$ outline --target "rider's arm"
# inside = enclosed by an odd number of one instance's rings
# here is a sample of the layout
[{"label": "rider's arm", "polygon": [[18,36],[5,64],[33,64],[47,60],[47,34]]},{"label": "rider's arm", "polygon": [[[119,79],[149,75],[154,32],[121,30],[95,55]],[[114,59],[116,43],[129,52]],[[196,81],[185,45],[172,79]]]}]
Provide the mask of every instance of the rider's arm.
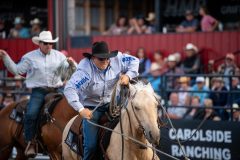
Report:
[{"label": "rider's arm", "polygon": [[29,59],[24,56],[22,57],[21,61],[17,64],[12,60],[8,54],[4,56],[3,59],[4,64],[9,71],[13,74],[16,75],[20,74],[24,74],[30,69],[31,63]]},{"label": "rider's arm", "polygon": [[120,52],[118,52],[118,57],[122,66],[122,71],[131,79],[138,76],[139,75],[138,71],[139,65],[139,59],[133,56],[127,54],[123,54]]},{"label": "rider's arm", "polygon": [[[90,81],[90,75],[85,72],[79,69],[72,75],[72,76],[70,80],[67,83],[64,90],[64,94],[68,102],[76,111],[81,112],[84,108],[84,107],[80,101],[80,100],[79,96],[81,95],[88,85]],[[79,93],[81,94],[78,94]]]}]

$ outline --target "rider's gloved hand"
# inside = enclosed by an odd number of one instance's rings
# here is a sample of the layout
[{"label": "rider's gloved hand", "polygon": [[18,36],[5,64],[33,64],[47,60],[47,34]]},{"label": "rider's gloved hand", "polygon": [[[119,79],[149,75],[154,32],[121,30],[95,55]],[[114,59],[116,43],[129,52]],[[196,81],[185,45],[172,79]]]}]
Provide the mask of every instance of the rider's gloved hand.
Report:
[{"label": "rider's gloved hand", "polygon": [[91,119],[92,117],[92,113],[89,109],[85,108],[83,110],[79,112],[79,113],[82,118]]},{"label": "rider's gloved hand", "polygon": [[123,85],[128,85],[130,80],[129,76],[128,76],[124,74],[120,76],[120,84]]}]

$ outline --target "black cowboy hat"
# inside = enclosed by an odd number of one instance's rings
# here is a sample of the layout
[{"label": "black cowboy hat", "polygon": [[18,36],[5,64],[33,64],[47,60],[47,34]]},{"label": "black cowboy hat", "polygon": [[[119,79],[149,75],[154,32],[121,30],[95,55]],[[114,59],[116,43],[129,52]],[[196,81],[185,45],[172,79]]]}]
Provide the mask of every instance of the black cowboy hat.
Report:
[{"label": "black cowboy hat", "polygon": [[84,58],[85,57],[90,58],[93,56],[100,58],[111,58],[117,56],[118,52],[118,50],[111,51],[111,52],[109,51],[107,43],[103,41],[99,42],[95,42],[92,47],[92,53],[83,53]]}]

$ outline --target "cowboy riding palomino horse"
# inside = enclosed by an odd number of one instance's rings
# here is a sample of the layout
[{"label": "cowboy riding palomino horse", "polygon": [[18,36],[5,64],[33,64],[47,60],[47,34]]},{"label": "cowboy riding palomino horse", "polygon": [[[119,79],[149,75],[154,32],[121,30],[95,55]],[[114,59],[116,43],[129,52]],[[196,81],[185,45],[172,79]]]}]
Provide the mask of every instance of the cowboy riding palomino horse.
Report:
[{"label": "cowboy riding palomino horse", "polygon": [[[56,103],[54,108],[51,114],[47,115],[50,119],[45,122],[39,129],[40,131],[38,137],[38,141],[41,146],[41,150],[45,152],[49,155],[52,160],[61,160],[62,154],[61,142],[62,134],[64,128],[68,121],[78,113],[68,104],[67,100],[64,97]],[[27,144],[24,142],[23,129],[23,124],[16,119],[10,118],[13,111],[19,103],[15,103],[3,108],[0,112],[0,160],[5,160],[11,157],[12,147],[16,147],[17,151],[17,155],[16,160],[24,160],[28,158],[23,154]],[[49,99],[54,100],[53,96],[50,95]],[[24,103],[26,106],[26,100]],[[22,117],[17,117],[20,118]]]},{"label": "cowboy riding palomino horse", "polygon": [[[121,109],[121,115],[118,122],[113,131],[110,137],[109,145],[105,151],[104,159],[115,160],[148,160],[159,159],[152,149],[134,142],[129,139],[125,137],[124,138],[119,134],[114,132],[122,133],[135,139],[146,145],[151,146],[152,144],[157,145],[159,144],[160,136],[160,130],[158,118],[158,101],[151,85],[149,84],[143,84],[142,82],[138,82],[136,85],[129,84],[129,90],[127,106]],[[69,121],[64,130],[62,140],[62,144],[63,156],[64,160],[76,160],[81,157],[73,151],[66,142],[68,137],[69,131],[74,121],[79,116],[76,116]],[[110,103],[111,105],[112,99]]]}]

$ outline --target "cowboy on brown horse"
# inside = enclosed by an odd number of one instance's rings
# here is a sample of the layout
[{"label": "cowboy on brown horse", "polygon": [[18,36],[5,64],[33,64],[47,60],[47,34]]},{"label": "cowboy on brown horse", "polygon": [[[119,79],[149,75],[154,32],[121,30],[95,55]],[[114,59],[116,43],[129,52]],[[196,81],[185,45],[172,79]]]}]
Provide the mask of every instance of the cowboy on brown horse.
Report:
[{"label": "cowboy on brown horse", "polygon": [[[39,49],[34,50],[24,55],[19,63],[15,64],[5,50],[0,50],[0,57],[9,71],[16,75],[22,74],[26,74],[26,83],[27,87],[32,89],[31,97],[26,109],[26,112],[24,120],[24,132],[25,140],[28,145],[25,152],[26,156],[31,157],[36,157],[35,138],[37,127],[37,122],[39,113],[44,102],[45,96],[50,92],[60,90],[63,84],[60,76],[56,77],[54,73],[57,69],[67,58],[60,52],[56,50],[52,49],[53,44],[57,42],[59,38],[53,39],[50,31],[43,31],[37,36],[32,38],[33,43],[39,45]],[[70,57],[67,61],[73,61]],[[68,66],[68,63],[63,64]]]},{"label": "cowboy on brown horse", "polygon": [[[92,49],[92,53],[84,53],[85,58],[79,63],[77,71],[73,74],[71,78],[67,83],[65,88],[64,93],[69,103],[74,109],[78,111],[83,118],[83,130],[84,142],[83,140],[84,153],[83,160],[89,160],[91,156],[95,153],[97,146],[97,135],[99,128],[92,125],[86,120],[90,119],[97,124],[101,117],[108,108],[111,96],[115,84],[120,78],[120,83],[123,85],[128,85],[130,79],[131,79],[139,75],[138,74],[139,60],[135,57],[116,51],[109,52],[107,43],[103,42],[94,42]],[[92,110],[98,105],[99,106],[92,114]]]}]

